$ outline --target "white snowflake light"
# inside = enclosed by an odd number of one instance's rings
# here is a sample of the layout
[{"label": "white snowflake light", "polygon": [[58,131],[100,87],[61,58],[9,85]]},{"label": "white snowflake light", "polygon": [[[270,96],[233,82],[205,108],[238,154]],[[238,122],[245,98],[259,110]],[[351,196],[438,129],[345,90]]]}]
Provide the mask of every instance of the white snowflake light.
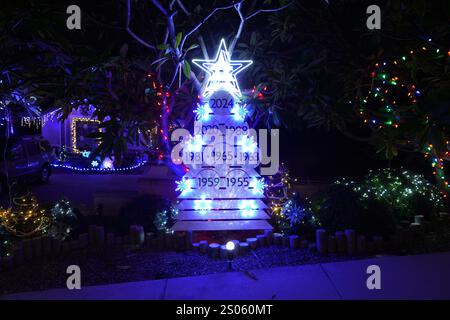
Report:
[{"label": "white snowflake light", "polygon": [[203,140],[201,135],[195,135],[195,136],[190,138],[187,143],[187,149],[191,152],[198,152],[202,151],[203,144]]},{"label": "white snowflake light", "polygon": [[242,105],[238,103],[236,103],[233,107],[231,111],[231,112],[233,115],[233,119],[236,121],[244,121],[245,118],[248,112],[248,111],[245,105]]},{"label": "white snowflake light", "polygon": [[243,218],[244,217],[250,217],[254,216],[256,208],[257,209],[258,209],[258,205],[256,204],[255,200],[243,200],[240,202],[239,209],[241,210]]},{"label": "white snowflake light", "polygon": [[264,194],[264,191],[267,186],[263,178],[259,179],[255,177],[251,180],[250,185],[251,188],[252,186],[252,193],[256,195],[260,195]]},{"label": "white snowflake light", "polygon": [[196,117],[197,120],[206,121],[208,121],[210,117],[210,114],[214,112],[213,111],[207,102],[202,104],[197,104],[197,109],[193,112],[197,114]]},{"label": "white snowflake light", "polygon": [[177,186],[175,190],[175,191],[179,191],[183,194],[185,194],[192,190],[192,180],[188,178],[184,177],[179,181],[176,181]]},{"label": "white snowflake light", "polygon": [[252,152],[256,151],[257,145],[255,141],[253,136],[247,136],[243,135],[239,140],[239,144],[241,147],[243,152]]},{"label": "white snowflake light", "polygon": [[203,197],[199,200],[194,200],[194,209],[198,211],[199,211],[200,214],[204,214],[208,211],[212,209],[212,200],[206,200],[204,196],[201,196]]}]

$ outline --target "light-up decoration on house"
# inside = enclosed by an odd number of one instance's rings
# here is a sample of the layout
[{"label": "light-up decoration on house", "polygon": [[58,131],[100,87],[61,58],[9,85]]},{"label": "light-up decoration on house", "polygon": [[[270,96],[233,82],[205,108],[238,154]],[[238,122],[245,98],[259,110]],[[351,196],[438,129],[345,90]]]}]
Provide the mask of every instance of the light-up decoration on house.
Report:
[{"label": "light-up decoration on house", "polygon": [[214,60],[209,60],[195,59],[191,61],[209,75],[207,79],[202,93],[204,98],[211,96],[215,92],[222,90],[227,92],[234,96],[239,97],[242,95],[236,78],[236,75],[251,65],[254,62],[250,60],[231,60],[230,56],[225,43],[225,39],[221,39],[219,49]]},{"label": "light-up decoration on house", "polygon": [[205,122],[209,120],[211,112],[212,114],[213,112],[213,111],[209,105],[209,104],[202,103],[204,104],[197,103],[197,109],[193,111],[196,113],[196,120],[200,120]]},{"label": "light-up decoration on house", "polygon": [[[250,134],[250,129],[245,120],[248,112],[235,76],[252,64],[250,60],[233,61],[222,39],[217,53],[213,60],[192,60],[193,64],[201,68],[207,75],[199,95],[200,99],[196,109],[193,134],[188,138],[182,151],[182,157],[187,172],[177,184],[176,191],[180,190],[177,221],[172,229],[176,231],[197,230],[252,230],[273,229],[267,221],[270,217],[265,212],[266,205],[263,201],[264,197],[264,181],[255,169],[258,163],[251,163],[250,159],[259,159],[257,142]],[[187,159],[194,160],[188,164]],[[223,141],[216,137],[222,137]]]},{"label": "light-up decoration on house", "polygon": [[94,168],[99,166],[99,162],[96,160],[94,160],[91,162],[91,166],[94,167]]},{"label": "light-up decoration on house", "polygon": [[90,158],[89,157],[91,153],[90,151],[84,150],[81,152],[82,157],[86,158]]},{"label": "light-up decoration on house", "polygon": [[77,128],[77,123],[83,123],[90,124],[94,123],[99,124],[100,122],[99,120],[95,119],[79,117],[73,117],[71,121],[71,132],[72,144],[72,148],[75,153],[81,153],[81,152],[78,148]]},{"label": "light-up decoration on house", "polygon": [[118,172],[124,172],[134,170],[139,168],[143,166],[148,162],[146,161],[138,162],[137,164],[129,166],[119,167],[114,168],[114,167],[107,168],[100,166],[99,162],[97,160],[93,160],[91,163],[91,167],[83,167],[67,164],[62,164],[54,163],[53,162],[52,167],[65,169],[72,170],[77,172],[90,173],[100,173],[107,172],[111,173]]},{"label": "light-up decoration on house", "polygon": [[114,164],[112,159],[108,157],[106,157],[103,161],[101,165],[101,166],[103,169],[107,169],[109,170],[114,169]]}]

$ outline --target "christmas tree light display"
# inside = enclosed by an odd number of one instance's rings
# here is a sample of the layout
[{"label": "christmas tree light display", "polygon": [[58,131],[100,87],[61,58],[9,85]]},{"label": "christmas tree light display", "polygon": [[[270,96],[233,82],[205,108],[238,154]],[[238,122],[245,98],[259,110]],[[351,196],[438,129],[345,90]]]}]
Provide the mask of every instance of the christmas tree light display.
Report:
[{"label": "christmas tree light display", "polygon": [[173,228],[174,231],[197,230],[250,230],[273,229],[267,221],[269,217],[264,210],[268,207],[263,201],[266,184],[255,170],[259,163],[259,150],[255,133],[249,127],[246,121],[247,108],[243,100],[236,77],[238,73],[251,65],[252,61],[248,60],[235,61],[231,59],[223,38],[214,60],[193,60],[192,62],[207,74],[195,112],[194,134],[185,141],[181,156],[188,172],[177,182],[176,191],[180,191],[177,221]]},{"label": "christmas tree light display", "polygon": [[78,219],[72,207],[71,203],[66,199],[62,199],[57,201],[50,211],[51,219],[51,224],[48,230],[48,234],[54,238],[62,240],[68,239],[74,231],[79,223]]},{"label": "christmas tree light display", "polygon": [[18,237],[32,237],[45,233],[49,226],[50,220],[44,209],[40,208],[36,198],[32,193],[27,192],[23,194],[14,196],[12,199],[12,206],[7,209],[0,208],[0,223],[11,235]]}]

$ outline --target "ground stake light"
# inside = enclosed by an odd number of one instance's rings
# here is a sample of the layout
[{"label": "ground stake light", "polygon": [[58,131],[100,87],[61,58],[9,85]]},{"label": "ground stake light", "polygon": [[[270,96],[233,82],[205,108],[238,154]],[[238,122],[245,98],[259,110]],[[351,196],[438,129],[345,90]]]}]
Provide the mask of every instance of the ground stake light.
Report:
[{"label": "ground stake light", "polygon": [[235,247],[235,243],[231,241],[230,241],[226,243],[226,247],[228,256],[228,269],[231,270],[232,270],[232,262],[234,255]]}]

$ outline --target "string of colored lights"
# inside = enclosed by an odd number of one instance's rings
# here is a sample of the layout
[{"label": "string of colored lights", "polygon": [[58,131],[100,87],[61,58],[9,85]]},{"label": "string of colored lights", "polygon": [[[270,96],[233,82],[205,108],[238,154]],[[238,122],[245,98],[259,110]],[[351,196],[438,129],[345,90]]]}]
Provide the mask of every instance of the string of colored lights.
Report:
[{"label": "string of colored lights", "polygon": [[68,169],[80,172],[87,172],[85,173],[94,172],[120,172],[133,170],[143,166],[147,163],[147,161],[143,161],[139,163],[131,166],[114,168],[98,168],[94,167],[90,168],[86,167],[79,167],[66,164],[63,164],[53,163],[51,167]]},{"label": "string of colored lights", "polygon": [[270,207],[271,215],[274,219],[279,227],[282,225],[284,220],[285,222],[284,216],[283,209],[290,199],[296,193],[292,190],[293,184],[298,179],[292,179],[288,170],[285,164],[281,164],[279,171],[276,175],[268,177],[268,186],[266,189],[266,198],[270,201],[269,205]]},{"label": "string of colored lights", "polygon": [[[162,84],[157,81],[157,76],[149,72],[146,81],[148,82],[149,86],[145,91],[146,94],[156,97],[156,105],[159,110],[159,116],[160,120],[154,122],[156,130],[156,134],[160,136],[160,140],[166,151],[170,150],[169,131],[172,128],[169,122],[170,110],[170,100],[171,96],[170,92],[165,90]],[[165,155],[164,150],[160,150],[159,145],[154,148],[159,151],[158,156],[158,160],[162,161]]]},{"label": "string of colored lights", "polygon": [[[373,72],[371,73],[372,83],[371,89],[359,104],[358,114],[362,119],[364,123],[372,127],[372,129],[398,129],[401,124],[407,122],[403,119],[414,116],[416,121],[422,121],[426,124],[429,120],[429,116],[425,115],[418,119],[421,115],[416,112],[412,114],[422,94],[422,93],[414,82],[406,77],[402,77],[395,68],[405,67],[418,55],[427,55],[434,59],[448,59],[450,56],[450,50],[445,51],[440,48],[431,49],[427,46],[423,46],[417,50],[411,50],[397,59],[375,64]],[[449,159],[450,154],[448,150],[449,142],[446,141],[447,149],[443,154],[439,154],[438,150],[430,143],[426,142],[423,151],[425,158],[429,158],[434,174],[445,198],[449,190],[449,182],[446,177],[444,166],[444,160]],[[427,40],[431,43],[431,38]],[[374,105],[379,107],[373,108]]]},{"label": "string of colored lights", "polygon": [[26,195],[13,197],[13,206],[6,209],[0,208],[0,224],[11,234],[18,237],[30,237],[44,232],[48,227],[50,221],[45,213],[45,209],[39,208],[39,205],[35,196],[29,192]]}]

